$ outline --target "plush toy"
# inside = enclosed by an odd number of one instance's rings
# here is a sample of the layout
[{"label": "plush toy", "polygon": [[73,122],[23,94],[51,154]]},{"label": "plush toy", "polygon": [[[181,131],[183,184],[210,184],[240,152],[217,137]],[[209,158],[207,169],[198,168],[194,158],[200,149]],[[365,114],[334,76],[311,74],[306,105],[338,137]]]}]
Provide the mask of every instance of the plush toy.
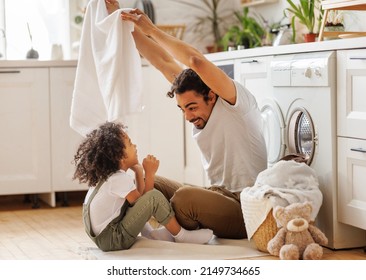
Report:
[{"label": "plush toy", "polygon": [[323,248],[319,245],[326,245],[329,241],[322,231],[315,226],[309,223],[312,210],[312,206],[310,202],[305,202],[303,203],[295,203],[291,204],[286,207],[276,206],[273,210],[273,215],[280,228],[276,235],[268,242],[267,249],[269,253],[284,260],[296,260],[300,259],[309,260],[314,260],[321,259],[323,255]]}]

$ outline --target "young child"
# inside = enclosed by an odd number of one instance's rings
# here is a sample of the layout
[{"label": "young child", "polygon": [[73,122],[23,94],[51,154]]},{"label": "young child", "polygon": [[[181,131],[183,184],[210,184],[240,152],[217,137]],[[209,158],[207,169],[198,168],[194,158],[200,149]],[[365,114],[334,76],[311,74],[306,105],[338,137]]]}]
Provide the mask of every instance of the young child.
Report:
[{"label": "young child", "polygon": [[[136,145],[133,144],[125,131],[125,127],[119,123],[107,122],[89,133],[79,147],[74,157],[76,168],[73,179],[78,179],[80,183],[86,183],[89,187],[83,206],[83,218],[86,231],[89,236],[101,250],[107,251],[128,249],[133,245],[139,233],[148,238],[181,242],[203,244],[208,242],[213,237],[213,232],[208,229],[204,229],[189,231],[181,227],[176,220],[172,207],[163,194],[154,188],[154,177],[159,165],[159,161],[154,156],[150,155],[143,159],[142,166],[138,160]],[[155,218],[164,228],[153,229],[148,222],[151,217]],[[135,179],[127,173],[128,169],[132,170],[135,175]]]}]

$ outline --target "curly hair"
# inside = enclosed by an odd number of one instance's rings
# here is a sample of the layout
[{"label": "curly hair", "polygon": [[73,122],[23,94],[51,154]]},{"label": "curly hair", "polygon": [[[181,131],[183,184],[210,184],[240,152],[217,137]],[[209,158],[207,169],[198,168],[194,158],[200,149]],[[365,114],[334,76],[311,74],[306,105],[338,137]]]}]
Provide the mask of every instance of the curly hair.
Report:
[{"label": "curly hair", "polygon": [[182,94],[187,91],[192,90],[193,90],[200,95],[202,95],[205,101],[207,102],[209,98],[209,94],[210,88],[206,85],[195,71],[189,68],[188,69],[184,69],[175,79],[172,84],[171,89],[167,94],[168,97],[173,98],[175,93],[176,94]]},{"label": "curly hair", "polygon": [[124,129],[126,128],[123,124],[110,122],[106,122],[96,129],[89,133],[79,146],[75,155],[74,156],[74,162],[76,169],[72,180],[78,179],[80,183],[85,183],[89,186],[96,186],[100,181],[105,180],[112,174],[120,169],[120,160],[126,156],[124,139],[128,137]]}]

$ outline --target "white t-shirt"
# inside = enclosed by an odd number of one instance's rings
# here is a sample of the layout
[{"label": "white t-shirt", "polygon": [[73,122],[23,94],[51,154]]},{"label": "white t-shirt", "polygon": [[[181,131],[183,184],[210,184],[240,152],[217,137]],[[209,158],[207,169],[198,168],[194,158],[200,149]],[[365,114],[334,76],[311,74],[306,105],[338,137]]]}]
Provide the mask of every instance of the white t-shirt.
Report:
[{"label": "white t-shirt", "polygon": [[[108,180],[100,187],[98,192],[95,196],[90,205],[90,216],[91,226],[94,233],[96,235],[100,234],[105,227],[115,218],[120,214],[121,207],[124,205],[126,195],[134,189],[135,189],[135,184],[133,178],[124,171],[123,170],[119,170],[108,178]],[[94,191],[95,187],[91,187],[88,192],[85,199],[85,203],[87,202],[92,192]]]},{"label": "white t-shirt", "polygon": [[203,167],[207,173],[211,185],[225,186],[229,190],[233,192],[241,192],[243,188],[254,185],[257,174],[267,168],[267,155],[265,142],[262,131],[262,118],[255,99],[253,95],[242,85],[234,80],[237,93],[236,104],[232,105],[221,98],[218,98],[206,126],[201,130],[193,127],[193,137],[196,141],[200,149]]}]

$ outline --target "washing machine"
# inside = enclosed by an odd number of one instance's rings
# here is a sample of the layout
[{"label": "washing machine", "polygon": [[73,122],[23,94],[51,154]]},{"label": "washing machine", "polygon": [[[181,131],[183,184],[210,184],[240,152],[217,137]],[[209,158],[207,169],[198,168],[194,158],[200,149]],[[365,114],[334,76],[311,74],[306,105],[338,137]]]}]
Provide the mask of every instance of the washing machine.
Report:
[{"label": "washing machine", "polygon": [[288,154],[300,154],[306,157],[307,164],[315,170],[318,176],[320,188],[323,195],[323,203],[316,221],[318,227],[325,233],[329,240],[328,247],[334,249],[352,248],[365,246],[365,231],[337,222],[337,165],[336,132],[336,52],[332,51],[325,52],[304,53],[274,56],[271,61],[268,75],[271,89],[261,95],[256,96],[258,104],[262,112],[264,132],[267,146],[268,162],[269,167]]}]

